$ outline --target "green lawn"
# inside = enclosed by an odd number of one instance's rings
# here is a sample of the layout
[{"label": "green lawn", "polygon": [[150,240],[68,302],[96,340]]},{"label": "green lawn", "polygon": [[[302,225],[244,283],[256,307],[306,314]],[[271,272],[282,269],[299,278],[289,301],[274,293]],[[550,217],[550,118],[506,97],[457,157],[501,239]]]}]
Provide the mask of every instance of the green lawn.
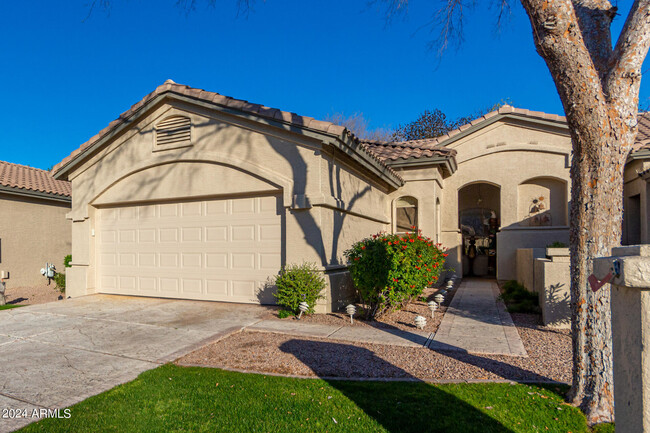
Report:
[{"label": "green lawn", "polygon": [[24,305],[20,305],[6,304],[8,305],[4,305],[0,306],[0,310],[3,310],[15,308],[21,307]]},{"label": "green lawn", "polygon": [[[472,432],[588,432],[584,417],[578,410],[563,403],[559,393],[565,392],[566,388],[502,384],[457,384],[431,385],[423,383],[330,381],[286,378],[238,373],[206,368],[185,368],[172,365],[165,365],[139,375],[136,380],[86,400],[72,407],[70,419],[48,419],[26,427],[23,432],[253,432]],[[614,432],[612,426],[599,432]]]}]

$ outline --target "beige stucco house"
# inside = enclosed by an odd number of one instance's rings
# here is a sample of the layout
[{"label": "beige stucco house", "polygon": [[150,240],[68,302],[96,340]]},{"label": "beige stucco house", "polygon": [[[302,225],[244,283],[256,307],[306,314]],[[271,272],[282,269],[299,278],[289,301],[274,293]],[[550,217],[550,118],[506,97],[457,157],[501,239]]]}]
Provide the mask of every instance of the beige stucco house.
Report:
[{"label": "beige stucco house", "polygon": [[110,293],[241,302],[273,302],[267,280],[285,264],[306,261],[318,263],[331,285],[321,310],[336,308],[351,294],[343,253],[354,241],[380,231],[403,231],[414,225],[449,249],[448,264],[458,273],[471,271],[465,252],[471,239],[479,253],[472,265],[473,274],[515,278],[515,249],[543,246],[556,241],[568,243],[568,218],[570,137],[563,117],[505,106],[437,139],[398,143],[363,142],[341,126],[166,81],[53,169],[54,177],[72,183],[72,268],[68,270],[68,294]]},{"label": "beige stucco house", "polygon": [[69,182],[54,179],[48,171],[0,161],[0,270],[8,273],[7,283],[10,287],[35,286],[48,282],[39,272],[48,263],[53,263],[59,270],[63,268],[64,257],[71,252],[71,223],[66,217],[71,207],[71,187]]}]

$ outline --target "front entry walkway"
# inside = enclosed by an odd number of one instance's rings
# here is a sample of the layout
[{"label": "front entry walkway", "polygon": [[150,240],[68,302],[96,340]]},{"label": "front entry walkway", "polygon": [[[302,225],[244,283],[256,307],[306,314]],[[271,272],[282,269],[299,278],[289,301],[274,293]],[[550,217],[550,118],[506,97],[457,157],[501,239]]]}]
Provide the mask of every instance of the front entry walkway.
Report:
[{"label": "front entry walkway", "polygon": [[458,351],[483,354],[497,354],[515,356],[528,356],[517,330],[502,301],[497,298],[499,291],[495,280],[465,278],[462,282],[455,295],[445,315],[435,336],[428,346],[433,350]]}]

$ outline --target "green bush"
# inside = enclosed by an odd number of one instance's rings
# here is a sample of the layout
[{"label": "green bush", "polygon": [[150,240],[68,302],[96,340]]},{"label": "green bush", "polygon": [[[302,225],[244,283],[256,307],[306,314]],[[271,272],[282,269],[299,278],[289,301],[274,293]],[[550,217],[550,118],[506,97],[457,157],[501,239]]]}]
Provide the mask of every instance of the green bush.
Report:
[{"label": "green bush", "polygon": [[564,243],[559,241],[556,241],[552,243],[547,245],[547,248],[564,248],[568,247],[568,245]]},{"label": "green bush", "polygon": [[[57,272],[53,278],[56,284],[55,288],[59,290],[62,294],[65,292],[66,284],[66,277],[64,273]],[[64,258],[63,263],[65,268],[70,268],[71,266],[72,256],[67,254]]]},{"label": "green bush", "polygon": [[380,233],[364,239],[354,244],[351,249],[344,252],[349,262],[349,271],[362,303],[366,305],[366,318],[374,318],[391,311],[402,308],[415,297],[419,296],[425,288],[434,284],[442,270],[446,254],[441,250],[440,245],[418,232],[399,235]]},{"label": "green bush", "polygon": [[529,291],[522,285],[515,280],[509,280],[503,284],[502,291],[500,297],[507,305],[509,313],[540,313],[538,295]]},{"label": "green bush", "polygon": [[284,310],[278,310],[278,318],[283,319],[292,315],[294,314],[290,311],[282,309]]},{"label": "green bush", "polygon": [[65,273],[59,273],[57,272],[54,276],[53,278],[56,285],[55,289],[58,289],[61,293],[65,293],[66,281],[66,277]]},{"label": "green bush", "polygon": [[295,264],[285,266],[281,270],[275,281],[277,288],[275,296],[279,304],[297,315],[299,311],[298,307],[301,302],[306,302],[310,306],[308,313],[313,313],[315,304],[318,299],[322,298],[321,292],[325,289],[326,285],[325,279],[314,263],[304,263],[299,265]]}]

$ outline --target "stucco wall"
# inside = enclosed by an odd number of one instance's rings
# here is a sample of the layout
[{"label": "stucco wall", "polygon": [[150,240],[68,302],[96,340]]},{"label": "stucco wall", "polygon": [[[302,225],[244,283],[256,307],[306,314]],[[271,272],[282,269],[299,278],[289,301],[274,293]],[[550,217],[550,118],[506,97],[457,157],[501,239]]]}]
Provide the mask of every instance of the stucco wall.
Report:
[{"label": "stucco wall", "polygon": [[650,161],[636,160],[628,164],[625,169],[624,176],[625,180],[624,187],[624,211],[622,243],[625,245],[643,243],[641,244],[650,243],[650,189],[648,186],[648,181],[639,177],[637,173],[650,168]]},{"label": "stucco wall", "polygon": [[389,230],[395,230],[395,201],[401,197],[409,196],[417,199],[418,211],[418,227],[423,234],[439,242],[440,238],[440,227],[438,223],[438,212],[437,203],[440,201],[443,178],[439,166],[429,166],[420,168],[406,168],[398,169],[399,174],[405,179],[406,183],[399,190],[392,192],[389,196],[389,212],[391,220]]},{"label": "stucco wall", "polygon": [[[497,279],[516,279],[516,249],[542,247],[555,240],[568,241],[568,228],[564,225],[539,228],[522,228],[522,219],[519,212],[520,201],[529,199],[528,194],[520,198],[520,186],[532,179],[554,179],[565,186],[565,197],[569,197],[569,157],[571,149],[570,138],[566,130],[557,126],[535,125],[527,122],[509,120],[495,123],[447,145],[457,151],[457,171],[443,181],[442,198],[442,242],[450,248],[449,265],[462,270],[461,236],[458,223],[459,201],[459,190],[466,186],[480,182],[498,187],[500,207],[500,231],[497,243]],[[563,220],[557,216],[554,221]]]},{"label": "stucco wall", "polygon": [[57,270],[64,270],[63,260],[66,255],[71,253],[71,223],[66,218],[66,214],[71,210],[69,204],[4,194],[0,194],[0,269],[10,273],[7,283],[7,287],[16,287],[42,285],[47,281],[40,273],[40,269],[44,267],[46,263],[53,263]]},{"label": "stucco wall", "polygon": [[545,248],[520,248],[516,250],[516,277],[517,281],[530,291],[535,291],[535,271],[534,260],[537,258],[545,258]]},{"label": "stucco wall", "polygon": [[[356,240],[389,227],[388,186],[375,178],[360,164],[316,139],[224,113],[175,101],[173,106],[165,104],[154,108],[127,132],[116,138],[69,175],[73,185],[73,262],[69,292],[72,296],[95,292],[94,239],[96,207],[131,204],[141,202],[272,193],[280,194],[282,203],[283,245],[283,263],[314,262],[329,272],[341,265],[343,252]],[[190,116],[192,123],[192,146],[160,151],[154,147],[154,124],[170,115]]]}]

